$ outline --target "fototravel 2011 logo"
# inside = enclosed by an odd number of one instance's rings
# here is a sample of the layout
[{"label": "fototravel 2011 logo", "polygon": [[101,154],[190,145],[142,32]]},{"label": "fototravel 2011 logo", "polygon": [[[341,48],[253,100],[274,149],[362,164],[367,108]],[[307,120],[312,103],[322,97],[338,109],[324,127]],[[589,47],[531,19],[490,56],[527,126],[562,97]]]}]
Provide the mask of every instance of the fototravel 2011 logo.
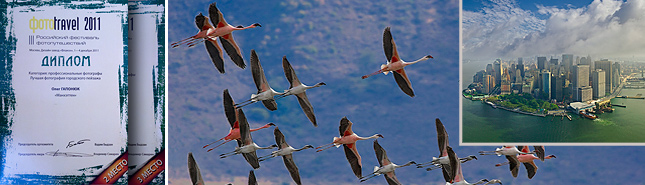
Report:
[{"label": "fototravel 2011 logo", "polygon": [[[29,29],[31,29],[33,34],[37,30],[85,30],[89,31],[94,30],[101,30],[101,17],[97,16],[98,17],[85,17],[81,20],[80,17],[66,18],[59,18],[55,16],[51,19],[38,19],[34,16],[32,16],[32,19],[29,19]],[[83,27],[80,26],[83,25]]]}]

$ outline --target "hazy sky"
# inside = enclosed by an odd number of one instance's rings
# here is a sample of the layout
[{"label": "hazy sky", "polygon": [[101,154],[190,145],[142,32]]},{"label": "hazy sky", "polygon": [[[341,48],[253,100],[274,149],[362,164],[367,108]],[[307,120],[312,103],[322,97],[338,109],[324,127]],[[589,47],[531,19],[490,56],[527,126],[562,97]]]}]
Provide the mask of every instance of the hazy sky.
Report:
[{"label": "hazy sky", "polygon": [[542,55],[558,55],[564,53],[570,53],[583,56],[590,55],[600,57],[645,57],[645,37],[642,33],[645,29],[645,0],[630,0],[624,1],[604,0],[586,1],[573,3],[554,1],[532,1],[519,3],[514,0],[474,0],[472,1],[464,1],[463,22],[463,55],[465,59],[511,58]]}]

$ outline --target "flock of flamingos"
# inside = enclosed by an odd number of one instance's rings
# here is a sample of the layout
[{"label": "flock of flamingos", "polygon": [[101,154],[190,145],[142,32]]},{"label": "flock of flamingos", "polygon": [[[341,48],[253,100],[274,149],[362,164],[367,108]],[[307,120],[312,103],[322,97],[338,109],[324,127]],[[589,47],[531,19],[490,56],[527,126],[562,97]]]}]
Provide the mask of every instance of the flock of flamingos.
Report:
[{"label": "flock of flamingos", "polygon": [[[283,67],[285,75],[290,84],[289,89],[282,92],[278,92],[272,89],[268,83],[256,52],[251,49],[251,68],[254,81],[258,90],[257,94],[252,94],[251,98],[240,103],[236,104],[226,88],[223,93],[223,104],[226,116],[231,128],[229,134],[216,141],[205,146],[210,151],[230,141],[236,140],[237,146],[233,151],[221,154],[220,158],[241,154],[248,163],[255,169],[260,168],[260,162],[276,157],[281,156],[286,167],[295,183],[301,185],[299,171],[293,159],[293,153],[315,147],[310,144],[297,149],[290,146],[286,141],[285,137],[275,124],[270,123],[255,129],[250,129],[242,107],[261,101],[268,110],[277,110],[276,100],[292,95],[296,96],[303,111],[313,125],[317,126],[315,114],[306,94],[306,90],[326,85],[323,81],[310,87],[300,82],[287,58],[283,56]],[[462,158],[458,157],[448,143],[448,134],[440,120],[436,118],[436,126],[438,146],[441,151],[439,157],[433,157],[433,160],[425,163],[408,162],[402,165],[397,165],[389,160],[385,150],[378,142],[377,138],[384,138],[379,134],[375,134],[369,137],[361,137],[354,133],[352,129],[353,123],[345,117],[340,120],[339,133],[340,137],[333,137],[334,142],[314,148],[319,152],[330,148],[342,146],[353,173],[362,182],[383,174],[388,184],[392,185],[401,184],[393,172],[398,168],[414,165],[418,168],[424,168],[428,171],[441,168],[446,184],[488,184],[503,183],[497,179],[490,180],[482,179],[474,183],[468,183],[464,178],[460,164],[475,159],[473,155]],[[203,42],[213,63],[220,73],[224,73],[223,53],[221,47],[215,41],[219,38],[221,45],[234,63],[242,69],[246,68],[240,49],[233,39],[232,32],[262,26],[256,23],[246,27],[242,26],[234,27],[227,23],[214,2],[209,7],[209,18],[200,13],[194,18],[199,31],[196,35],[171,44],[173,48],[182,45],[192,47]],[[382,65],[380,70],[361,77],[364,79],[380,73],[386,74],[391,72],[402,91],[409,96],[414,97],[414,93],[410,82],[403,67],[432,58],[429,54],[413,62],[404,62],[400,58],[389,27],[384,30],[383,39],[383,45],[387,63]],[[538,168],[533,161],[538,158],[542,161],[556,157],[553,155],[545,156],[544,146],[534,146],[531,152],[528,146],[524,146],[519,149],[514,146],[505,146],[494,151],[480,151],[479,155],[490,155],[505,156],[508,161],[495,166],[509,165],[512,176],[517,178],[520,164],[524,164],[530,180],[536,173]],[[356,141],[374,139],[374,150],[380,166],[375,166],[374,171],[363,177],[361,158],[356,148]],[[275,126],[274,132],[276,144],[265,147],[261,147],[254,143],[251,136],[251,132],[271,127]],[[188,167],[191,180],[194,184],[204,184],[199,168],[192,154],[188,153]],[[256,150],[279,148],[266,156],[257,157]],[[257,184],[253,169],[249,174],[249,184]],[[215,147],[210,146],[218,142]]]}]

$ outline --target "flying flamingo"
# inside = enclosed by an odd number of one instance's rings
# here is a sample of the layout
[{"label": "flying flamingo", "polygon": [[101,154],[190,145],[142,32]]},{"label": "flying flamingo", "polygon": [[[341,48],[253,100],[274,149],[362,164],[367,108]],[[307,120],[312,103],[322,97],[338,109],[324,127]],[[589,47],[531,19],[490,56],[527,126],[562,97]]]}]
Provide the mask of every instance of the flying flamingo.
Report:
[{"label": "flying flamingo", "polygon": [[[528,174],[528,178],[531,179],[535,176],[536,173],[538,168],[534,162],[532,162],[536,159],[541,159],[531,154],[519,154],[517,157],[519,162],[523,163],[526,169]],[[528,153],[529,151],[529,147],[527,146],[523,146],[521,151],[524,152]],[[548,155],[550,156],[545,156],[545,159],[557,158],[556,157],[555,155]],[[509,162],[505,162],[503,163],[497,164],[494,166],[500,166],[509,164]]]},{"label": "flying flamingo", "polygon": [[[241,138],[239,126],[239,123],[237,119],[237,111],[234,105],[233,100],[229,93],[228,89],[225,89],[223,93],[223,102],[225,113],[231,127],[231,129],[228,134],[228,135],[213,142],[204,146],[203,148],[209,147],[211,145],[217,142],[224,140],[225,141],[212,148],[206,152],[209,152],[218,147],[228,142],[233,140],[237,140]],[[255,129],[250,129],[250,132],[252,132],[276,125],[272,123],[269,123]]]},{"label": "flying flamingo", "polygon": [[248,182],[248,185],[258,185],[256,178],[256,177],[253,170],[250,170]]},{"label": "flying flamingo", "polygon": [[[204,41],[207,50],[214,64],[220,73],[225,73],[223,59],[221,49],[217,44],[216,41],[218,37],[226,52],[234,63],[243,70],[246,66],[242,57],[240,49],[234,40],[232,34],[233,31],[248,29],[262,26],[258,23],[256,23],[246,27],[240,26],[234,27],[227,23],[221,13],[216,6],[216,2],[209,5],[209,17],[208,19],[200,13],[195,19],[196,24],[200,31],[195,35],[177,42],[171,44],[172,48],[185,44],[191,47]],[[207,22],[210,17],[212,25]]]},{"label": "flying flamingo", "polygon": [[362,177],[361,168],[362,164],[361,162],[361,158],[356,148],[356,141],[361,140],[375,139],[379,137],[383,138],[382,134],[375,134],[369,137],[361,137],[357,135],[352,131],[352,125],[354,124],[345,117],[343,117],[340,122],[339,130],[341,137],[334,137],[332,143],[327,144],[320,146],[316,148],[318,152],[328,149],[334,146],[338,148],[341,144],[343,145],[346,157],[356,177],[360,178]]},{"label": "flying flamingo", "polygon": [[254,103],[258,101],[262,101],[262,102],[266,108],[272,111],[277,109],[277,105],[273,96],[285,94],[277,92],[270,87],[266,78],[258,57],[255,50],[251,50],[251,66],[253,78],[255,83],[258,90],[257,94],[252,94],[250,99],[236,105],[240,108],[247,105]]},{"label": "flying flamingo", "polygon": [[251,137],[249,126],[243,111],[239,108],[239,118],[241,139],[236,141],[238,141],[238,147],[234,151],[227,153],[221,154],[220,157],[223,158],[238,154],[242,154],[247,161],[254,169],[258,169],[260,167],[258,159],[256,154],[256,150],[263,149],[271,149],[277,147],[277,145],[272,145],[268,147],[260,147],[254,143]]},{"label": "flying flamingo", "polygon": [[319,87],[326,84],[322,82],[318,83],[313,86],[307,86],[301,83],[296,75],[296,73],[287,59],[285,55],[283,58],[283,67],[285,75],[290,84],[290,89],[286,90],[284,94],[278,97],[278,99],[291,95],[295,95],[298,99],[300,105],[302,109],[308,118],[313,124],[317,128],[317,124],[312,106],[308,99],[306,94],[306,90],[312,88]]},{"label": "flying flamingo", "polygon": [[497,156],[505,155],[509,163],[509,168],[513,176],[513,177],[517,177],[519,170],[519,161],[517,157],[517,155],[522,154],[534,154],[531,152],[524,152],[520,151],[514,146],[505,146],[502,148],[498,148],[494,151],[479,151],[480,155],[499,155]]},{"label": "flying flamingo", "polygon": [[290,174],[292,178],[296,184],[300,185],[301,183],[298,167],[296,165],[293,159],[292,152],[296,152],[310,148],[315,148],[310,145],[306,145],[299,149],[295,149],[289,145],[286,141],[284,136],[277,126],[274,130],[274,134],[276,142],[280,150],[274,151],[269,155],[258,158],[260,162],[278,156],[282,156],[284,163]]},{"label": "flying flamingo", "polygon": [[412,97],[415,96],[410,82],[405,72],[404,67],[414,64],[418,62],[427,60],[434,57],[428,55],[423,57],[415,61],[411,62],[406,62],[402,60],[399,56],[396,46],[390,31],[390,27],[386,27],[384,31],[383,38],[383,44],[384,50],[387,60],[387,64],[381,65],[381,69],[371,74],[362,76],[362,79],[364,79],[382,72],[386,75],[390,72],[392,72],[396,82],[403,92]]},{"label": "flying flamingo", "polygon": [[387,156],[386,152],[380,145],[376,139],[374,142],[374,148],[376,155],[378,161],[380,166],[375,166],[374,172],[367,176],[361,178],[361,183],[369,179],[377,176],[384,173],[385,178],[389,185],[399,185],[401,184],[398,180],[395,175],[395,169],[411,165],[416,164],[413,160],[403,165],[397,165],[391,162]]},{"label": "flying flamingo", "polygon": [[461,162],[452,148],[448,146],[447,149],[448,157],[450,162],[451,170],[449,174],[451,178],[452,179],[445,184],[456,185],[461,185],[482,184],[492,184],[497,183],[502,184],[500,180],[496,179],[490,180],[490,181],[486,179],[482,179],[474,183],[469,183],[464,179],[462,170],[461,166]]},{"label": "flying flamingo", "polygon": [[191,152],[191,153],[188,153],[188,168],[190,177],[193,185],[204,185],[204,181],[201,175],[201,174],[200,170]]},{"label": "flying flamingo", "polygon": [[[432,167],[425,169],[428,171],[439,168],[441,168],[446,181],[450,181],[450,177],[448,173],[449,173],[451,168],[450,163],[448,156],[447,148],[449,145],[448,133],[447,133],[445,128],[441,121],[437,117],[436,121],[436,128],[438,144],[440,152],[440,157],[433,157],[432,161],[420,164],[417,165],[417,168],[425,168],[429,166]],[[476,161],[477,157],[472,155],[464,158],[460,158],[461,163],[463,163],[475,159]]]}]

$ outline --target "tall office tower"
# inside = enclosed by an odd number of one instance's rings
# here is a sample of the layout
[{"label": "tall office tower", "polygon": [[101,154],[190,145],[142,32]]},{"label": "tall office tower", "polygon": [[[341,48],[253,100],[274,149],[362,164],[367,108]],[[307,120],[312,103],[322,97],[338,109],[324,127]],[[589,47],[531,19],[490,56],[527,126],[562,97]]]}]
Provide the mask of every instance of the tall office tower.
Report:
[{"label": "tall office tower", "polygon": [[539,71],[544,70],[542,69],[547,69],[546,57],[537,57],[537,67]]},{"label": "tall office tower", "polygon": [[523,58],[519,57],[521,58],[518,58],[518,65],[515,67],[520,70],[520,73],[517,74],[520,75],[522,79],[525,77],[525,73],[524,69]]},{"label": "tall office tower", "polygon": [[493,68],[492,64],[487,64],[486,69],[486,74],[491,75],[493,75]]},{"label": "tall office tower", "polygon": [[565,80],[564,75],[558,74],[552,74],[551,81],[551,99],[555,99],[556,101],[561,102],[564,100],[564,90]]},{"label": "tall office tower", "polygon": [[523,72],[519,69],[516,69],[516,75],[514,83],[522,83],[523,81],[523,77],[521,76],[521,72]]},{"label": "tall office tower", "polygon": [[483,79],[486,74],[487,73],[483,70],[482,70],[478,72],[473,76],[473,83],[483,83]]},{"label": "tall office tower", "polygon": [[493,64],[493,68],[495,80],[495,82],[498,86],[499,85],[501,84],[503,69],[502,63],[501,59],[496,59],[496,60]]},{"label": "tall office tower", "polygon": [[483,90],[485,94],[490,94],[493,89],[494,89],[495,85],[495,81],[493,76],[489,75],[485,75],[484,77],[483,84]]},{"label": "tall office tower", "polygon": [[576,65],[573,60],[573,54],[563,54],[562,57],[562,63],[565,67],[566,70],[570,72],[572,71],[572,67],[575,65]]},{"label": "tall office tower", "polygon": [[[590,57],[583,57],[581,58],[580,59],[580,60],[578,64],[581,65],[589,65],[589,74],[592,74],[593,71],[595,71],[594,66],[590,59]],[[591,80],[591,75],[588,77],[590,77],[589,79],[591,82],[592,78]]]},{"label": "tall office tower", "polygon": [[574,65],[573,68],[571,78],[572,85],[573,99],[576,101],[583,101],[582,94],[578,93],[583,91],[578,90],[580,89],[589,86],[589,75],[588,70],[589,66],[587,65]]},{"label": "tall office tower", "polygon": [[580,98],[578,101],[583,102],[588,101],[592,99],[592,87],[588,86],[584,86],[586,87],[582,87],[578,88],[577,94],[579,94]]},{"label": "tall office tower", "polygon": [[551,58],[549,62],[549,65],[553,65],[557,66],[558,64],[558,59],[557,58],[553,59],[555,58]]},{"label": "tall office tower", "polygon": [[592,74],[592,95],[593,99],[599,99],[605,96],[605,71],[604,71],[601,69],[596,69]]},{"label": "tall office tower", "polygon": [[612,88],[615,89],[620,85],[620,79],[621,73],[620,64],[618,62],[614,62],[612,66],[612,71],[613,69],[612,76]]},{"label": "tall office tower", "polygon": [[548,95],[547,100],[550,100],[551,98],[551,73],[547,71],[541,73],[542,85],[542,91]]},{"label": "tall office tower", "polygon": [[613,74],[612,66],[612,62],[606,59],[602,59],[604,60],[594,62],[595,65],[595,69],[602,69],[605,73],[605,91],[606,93],[610,93],[613,92],[612,85],[612,72]]}]

